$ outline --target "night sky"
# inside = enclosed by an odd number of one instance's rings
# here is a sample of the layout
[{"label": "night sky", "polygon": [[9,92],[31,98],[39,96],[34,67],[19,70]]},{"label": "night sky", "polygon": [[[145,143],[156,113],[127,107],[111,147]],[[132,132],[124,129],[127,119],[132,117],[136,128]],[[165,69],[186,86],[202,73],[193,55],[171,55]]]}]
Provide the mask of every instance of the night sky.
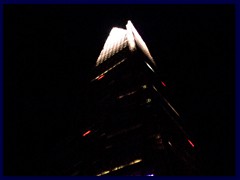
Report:
[{"label": "night sky", "polygon": [[191,136],[197,147],[205,168],[203,175],[228,175],[234,173],[235,101],[235,66],[235,31],[234,6],[225,5],[87,5],[4,5],[4,143],[5,173],[10,174],[34,174],[31,168],[40,158],[44,158],[51,148],[63,139],[77,132],[86,125],[88,115],[92,111],[85,106],[90,103],[85,95],[85,89],[96,60],[112,27],[115,26],[125,28],[126,22],[130,19],[148,46],[150,51],[155,59],[169,91],[169,100],[183,117],[185,129]]}]

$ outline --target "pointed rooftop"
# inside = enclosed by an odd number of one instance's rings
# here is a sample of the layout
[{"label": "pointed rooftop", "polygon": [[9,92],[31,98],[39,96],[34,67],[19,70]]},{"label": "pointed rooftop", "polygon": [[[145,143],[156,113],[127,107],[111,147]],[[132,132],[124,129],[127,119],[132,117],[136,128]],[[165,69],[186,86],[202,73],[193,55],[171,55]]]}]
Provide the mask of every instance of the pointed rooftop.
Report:
[{"label": "pointed rooftop", "polygon": [[100,65],[101,64],[116,54],[120,52],[125,48],[126,48],[131,52],[138,50],[138,49],[142,51],[147,58],[151,61],[153,65],[157,65],[151,55],[147,46],[138,32],[130,20],[129,20],[126,25],[126,29],[115,27],[113,27],[111,31],[98,58],[96,62],[96,66]]}]

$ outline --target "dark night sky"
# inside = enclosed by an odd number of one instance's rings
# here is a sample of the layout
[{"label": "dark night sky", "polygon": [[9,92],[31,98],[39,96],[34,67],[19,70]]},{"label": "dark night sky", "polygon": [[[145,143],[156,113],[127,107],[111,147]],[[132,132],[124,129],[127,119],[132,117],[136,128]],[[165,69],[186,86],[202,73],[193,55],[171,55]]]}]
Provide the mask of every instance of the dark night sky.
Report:
[{"label": "dark night sky", "polygon": [[131,20],[148,46],[160,69],[162,76],[168,87],[171,102],[185,119],[184,123],[187,130],[199,148],[199,152],[207,165],[205,170],[209,174],[225,174],[233,169],[234,149],[234,74],[234,56],[235,46],[234,7],[229,5],[193,5],[122,5],[109,6],[97,5],[36,5],[32,6],[16,5],[6,5],[4,9],[4,105],[5,119],[5,159],[9,166],[14,162],[14,167],[28,167],[30,162],[34,161],[34,157],[44,157],[44,153],[57,142],[84,127],[87,116],[92,111],[85,107],[85,103],[90,103],[84,95],[85,89],[91,71],[107,37],[112,27],[116,26],[125,28],[126,20]]}]

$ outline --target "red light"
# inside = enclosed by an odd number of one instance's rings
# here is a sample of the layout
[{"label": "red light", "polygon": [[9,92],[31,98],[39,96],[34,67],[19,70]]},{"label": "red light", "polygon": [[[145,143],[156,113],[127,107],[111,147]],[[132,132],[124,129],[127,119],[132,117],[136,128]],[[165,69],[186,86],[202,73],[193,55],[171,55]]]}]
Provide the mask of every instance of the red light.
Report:
[{"label": "red light", "polygon": [[82,135],[83,137],[91,133],[91,130],[89,130]]},{"label": "red light", "polygon": [[193,148],[194,148],[195,145],[188,139],[188,141]]},{"label": "red light", "polygon": [[164,87],[166,87],[166,85],[162,80],[161,82]]},{"label": "red light", "polygon": [[101,80],[104,76],[104,74],[100,75],[97,79],[97,80]]}]

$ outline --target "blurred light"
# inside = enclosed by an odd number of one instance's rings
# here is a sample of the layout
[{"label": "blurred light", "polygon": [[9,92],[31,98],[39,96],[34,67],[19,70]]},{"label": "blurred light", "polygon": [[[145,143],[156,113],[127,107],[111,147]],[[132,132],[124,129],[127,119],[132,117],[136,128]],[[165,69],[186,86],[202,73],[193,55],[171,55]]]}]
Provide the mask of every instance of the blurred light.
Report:
[{"label": "blurred light", "polygon": [[99,176],[100,176],[110,173],[110,171],[105,171],[99,174],[96,175]]},{"label": "blurred light", "polygon": [[188,139],[188,141],[193,148],[194,148],[195,145]]},{"label": "blurred light", "polygon": [[101,75],[97,78],[97,80],[101,80],[105,75],[103,74]]},{"label": "blurred light", "polygon": [[150,65],[146,62],[145,62],[148,67],[154,72],[154,71]]},{"label": "blurred light", "polygon": [[171,147],[172,145],[170,141],[169,140],[168,143]]},{"label": "blurred light", "polygon": [[157,93],[158,91],[154,85],[153,88]]},{"label": "blurred light", "polygon": [[126,96],[129,96],[137,92],[135,91],[134,91],[127,93],[128,94],[118,96],[117,98],[120,99]]},{"label": "blurred light", "polygon": [[124,95],[120,95],[119,97],[118,95],[118,99],[120,99],[124,97]]},{"label": "blurred light", "polygon": [[107,174],[111,172],[116,171],[125,167],[138,163],[142,161],[142,159],[137,159],[133,161],[128,164],[122,165],[114,168],[110,170],[105,171],[101,173],[97,174],[97,176],[101,176]]},{"label": "blurred light", "polygon": [[126,166],[122,165],[118,167],[116,167],[111,171],[115,171],[121,169],[125,167]]},{"label": "blurred light", "polygon": [[147,88],[147,85],[144,85],[142,86],[144,90],[145,89]]},{"label": "blurred light", "polygon": [[[120,64],[126,60],[126,58],[117,63],[113,66],[107,70],[102,73],[101,76],[106,76],[104,75],[113,69]],[[104,77],[97,76],[97,77],[91,80],[91,82],[95,80],[99,80],[100,77],[100,79]],[[97,65],[98,67],[98,62]]]},{"label": "blurred light", "polygon": [[150,103],[151,101],[151,99],[149,97],[147,100],[146,98],[146,103]]},{"label": "blurred light", "polygon": [[104,45],[104,49],[108,49],[107,48],[112,46],[110,45],[114,45],[117,41],[118,42],[123,38],[124,38],[127,32],[127,30],[121,28],[113,27],[111,30],[109,35]]},{"label": "blurred light", "polygon": [[145,176],[154,176],[154,174],[148,174]]},{"label": "blurred light", "polygon": [[131,95],[135,93],[137,91],[133,91],[126,94],[127,95]]},{"label": "blurred light", "polygon": [[91,133],[91,130],[89,130],[82,135],[83,137]]},{"label": "blurred light", "polygon": [[177,112],[165,98],[164,99],[164,100],[169,106],[176,114],[178,116],[180,116]]},{"label": "blurred light", "polygon": [[142,159],[138,159],[134,161],[133,161],[130,163],[128,164],[131,165],[138,163],[142,161]]},{"label": "blurred light", "polygon": [[130,51],[135,51],[136,50],[136,46],[133,33],[131,29],[131,26],[128,22],[126,26],[127,30],[127,37]]},{"label": "blurred light", "polygon": [[166,85],[162,80],[161,82],[164,87],[166,87]]},{"label": "blurred light", "polygon": [[127,29],[131,29],[132,32],[134,37],[135,37],[135,41],[136,43],[147,57],[151,60],[151,61],[156,67],[156,64],[154,60],[153,59],[153,58],[150,53],[147,46],[140,35],[137,31],[136,28],[135,28],[130,20],[129,19],[127,25]]}]

